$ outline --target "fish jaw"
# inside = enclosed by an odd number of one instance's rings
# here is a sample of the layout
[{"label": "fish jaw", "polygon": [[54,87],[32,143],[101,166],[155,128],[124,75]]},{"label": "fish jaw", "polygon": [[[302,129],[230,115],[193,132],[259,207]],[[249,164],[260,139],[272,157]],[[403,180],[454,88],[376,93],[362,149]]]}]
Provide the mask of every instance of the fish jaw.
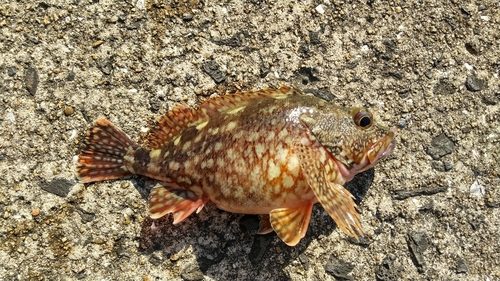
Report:
[{"label": "fish jaw", "polygon": [[384,159],[393,151],[395,147],[394,138],[397,132],[397,128],[392,128],[383,138],[367,147],[359,163],[349,169],[344,164],[339,161],[336,161],[338,167],[341,174],[346,182],[350,181],[356,175],[371,168],[380,161]]}]

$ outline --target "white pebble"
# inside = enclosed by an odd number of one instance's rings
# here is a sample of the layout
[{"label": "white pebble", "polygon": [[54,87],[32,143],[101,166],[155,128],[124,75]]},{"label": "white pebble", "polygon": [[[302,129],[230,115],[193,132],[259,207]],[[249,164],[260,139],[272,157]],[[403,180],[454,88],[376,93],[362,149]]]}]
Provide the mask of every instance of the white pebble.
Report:
[{"label": "white pebble", "polygon": [[482,185],[478,183],[477,179],[476,181],[474,181],[470,187],[470,193],[473,195],[479,196],[483,196],[485,193],[485,186]]},{"label": "white pebble", "polygon": [[321,4],[319,5],[314,9],[319,13],[322,14],[326,13],[325,12],[324,8],[322,4]]}]

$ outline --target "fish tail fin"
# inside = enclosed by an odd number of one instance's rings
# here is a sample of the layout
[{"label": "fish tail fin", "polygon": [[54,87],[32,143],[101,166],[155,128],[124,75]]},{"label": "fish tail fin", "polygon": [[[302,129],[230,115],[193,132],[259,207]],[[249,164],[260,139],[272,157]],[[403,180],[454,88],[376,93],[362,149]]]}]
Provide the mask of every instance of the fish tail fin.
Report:
[{"label": "fish tail fin", "polygon": [[106,119],[99,118],[94,127],[87,132],[85,141],[85,145],[78,157],[78,161],[77,172],[80,179],[84,183],[114,179],[116,179],[134,174],[133,165],[134,153],[140,146],[132,140],[123,132],[114,126]]},{"label": "fish tail fin", "polygon": [[178,187],[173,187],[157,184],[152,190],[149,197],[149,210],[151,218],[156,219],[164,216],[169,213],[173,213],[173,217],[174,219],[173,224],[179,223],[195,211],[199,212],[203,207],[207,200],[199,197],[192,191]]}]

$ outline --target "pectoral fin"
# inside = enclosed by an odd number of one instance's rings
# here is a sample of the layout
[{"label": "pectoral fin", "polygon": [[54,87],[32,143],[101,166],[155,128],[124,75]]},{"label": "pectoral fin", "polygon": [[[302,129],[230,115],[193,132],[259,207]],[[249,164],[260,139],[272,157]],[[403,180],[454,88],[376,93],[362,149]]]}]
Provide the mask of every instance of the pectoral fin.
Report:
[{"label": "pectoral fin", "polygon": [[275,209],[270,212],[270,223],[272,227],[277,234],[287,245],[291,246],[295,246],[306,234],[310,219],[313,204],[311,203],[305,205],[294,208],[287,208]]},{"label": "pectoral fin", "polygon": [[[309,185],[315,194],[318,200],[324,208],[327,213],[331,216],[338,226],[348,235],[358,239],[358,235],[362,235],[363,233],[360,221],[360,216],[357,210],[357,207],[350,192],[341,185],[331,181],[336,178],[339,172],[336,165],[325,156],[326,151],[322,153],[318,147],[309,147],[299,143],[299,155],[302,171]],[[323,164],[321,159],[325,159]]]}]

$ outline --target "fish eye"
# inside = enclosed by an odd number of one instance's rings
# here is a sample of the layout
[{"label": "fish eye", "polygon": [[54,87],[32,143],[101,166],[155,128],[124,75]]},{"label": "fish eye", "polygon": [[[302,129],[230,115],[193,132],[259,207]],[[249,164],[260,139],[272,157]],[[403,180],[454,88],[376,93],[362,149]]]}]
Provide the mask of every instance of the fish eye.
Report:
[{"label": "fish eye", "polygon": [[373,117],[371,113],[363,109],[360,109],[355,113],[353,118],[356,125],[364,129],[371,127],[372,123]]}]

